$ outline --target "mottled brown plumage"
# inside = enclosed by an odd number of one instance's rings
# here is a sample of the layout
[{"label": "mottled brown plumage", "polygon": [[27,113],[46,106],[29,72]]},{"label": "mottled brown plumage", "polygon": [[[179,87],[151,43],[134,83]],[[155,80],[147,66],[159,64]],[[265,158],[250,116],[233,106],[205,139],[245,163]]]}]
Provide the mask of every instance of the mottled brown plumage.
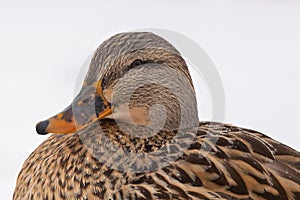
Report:
[{"label": "mottled brown plumage", "polygon": [[[281,199],[300,199],[300,153],[258,132],[226,124],[210,122],[198,122],[195,97],[193,87],[189,73],[185,63],[176,49],[163,39],[151,33],[123,33],[112,37],[101,45],[96,52],[90,66],[83,88],[78,97],[74,99],[72,112],[81,127],[76,133],[68,134],[53,134],[34,151],[25,162],[19,174],[13,200],[33,199],[181,199]],[[102,79],[101,86],[104,91],[114,86],[113,102],[109,101],[116,108],[115,113],[123,103],[125,92],[134,91],[128,107],[133,111],[138,108],[144,108],[148,112],[150,107],[158,103],[164,106],[166,114],[165,122],[162,128],[158,129],[155,123],[151,127],[126,121],[121,117],[112,116],[94,120],[84,115],[91,112],[81,106],[90,99],[94,99],[91,104],[96,104],[94,112],[105,109],[97,104],[104,101],[88,89],[94,82]],[[141,74],[146,77],[150,69],[159,72],[160,79],[174,86],[178,79],[186,91],[182,92],[183,96],[177,96],[168,89],[152,83],[144,85],[135,90],[132,83],[135,79],[143,81]],[[178,77],[169,77],[160,73],[166,66],[177,70],[185,77],[186,81]],[[187,99],[189,105],[181,105]],[[123,80],[122,84],[118,86],[118,80]],[[160,116],[159,109],[154,111]],[[67,114],[69,122],[73,120]],[[186,118],[186,121],[177,119]],[[135,72],[130,75],[129,71]]]}]

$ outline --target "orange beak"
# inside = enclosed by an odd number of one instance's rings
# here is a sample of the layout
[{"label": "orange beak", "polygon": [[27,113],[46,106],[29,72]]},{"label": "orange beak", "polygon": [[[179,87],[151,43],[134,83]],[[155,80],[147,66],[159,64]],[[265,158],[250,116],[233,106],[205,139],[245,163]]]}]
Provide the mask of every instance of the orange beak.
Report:
[{"label": "orange beak", "polygon": [[101,81],[98,81],[90,86],[84,86],[78,96],[74,100],[72,104],[63,111],[56,115],[44,121],[39,122],[36,126],[36,130],[38,134],[44,135],[49,133],[60,134],[64,134],[73,133],[84,128],[90,124],[96,121],[104,118],[112,113],[112,109],[110,104],[105,98],[101,86]]}]

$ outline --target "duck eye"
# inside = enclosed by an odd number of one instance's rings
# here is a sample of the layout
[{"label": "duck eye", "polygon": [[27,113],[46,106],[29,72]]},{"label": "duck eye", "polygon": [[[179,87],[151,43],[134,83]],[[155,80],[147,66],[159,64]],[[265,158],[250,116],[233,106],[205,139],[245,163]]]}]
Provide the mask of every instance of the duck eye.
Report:
[{"label": "duck eye", "polygon": [[139,59],[136,59],[138,60],[133,61],[130,66],[131,67],[135,67],[140,65],[144,63]]}]

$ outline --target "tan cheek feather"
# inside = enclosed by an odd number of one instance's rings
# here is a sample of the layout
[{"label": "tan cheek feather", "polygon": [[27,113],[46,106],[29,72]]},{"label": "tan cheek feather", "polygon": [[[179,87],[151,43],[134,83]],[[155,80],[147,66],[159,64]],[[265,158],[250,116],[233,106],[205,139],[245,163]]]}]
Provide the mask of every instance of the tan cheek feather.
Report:
[{"label": "tan cheek feather", "polygon": [[150,121],[147,109],[144,107],[137,107],[129,108],[129,107],[125,105],[122,105],[118,107],[118,108],[114,113],[108,116],[105,117],[107,118],[114,119],[119,121],[131,124],[139,125],[144,126],[148,125]]}]

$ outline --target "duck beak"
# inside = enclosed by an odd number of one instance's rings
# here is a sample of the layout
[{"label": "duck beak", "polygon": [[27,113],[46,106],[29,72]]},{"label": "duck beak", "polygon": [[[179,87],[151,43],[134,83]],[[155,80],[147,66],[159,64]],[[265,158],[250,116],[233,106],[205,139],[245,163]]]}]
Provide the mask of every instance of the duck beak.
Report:
[{"label": "duck beak", "polygon": [[101,81],[98,81],[90,86],[84,86],[78,96],[74,99],[72,104],[64,110],[58,114],[44,121],[39,122],[36,126],[36,130],[38,134],[44,135],[49,133],[60,134],[66,134],[73,133],[77,131],[82,129],[95,121],[100,120],[107,116],[112,114],[112,110],[111,105],[105,98],[101,86]]}]

